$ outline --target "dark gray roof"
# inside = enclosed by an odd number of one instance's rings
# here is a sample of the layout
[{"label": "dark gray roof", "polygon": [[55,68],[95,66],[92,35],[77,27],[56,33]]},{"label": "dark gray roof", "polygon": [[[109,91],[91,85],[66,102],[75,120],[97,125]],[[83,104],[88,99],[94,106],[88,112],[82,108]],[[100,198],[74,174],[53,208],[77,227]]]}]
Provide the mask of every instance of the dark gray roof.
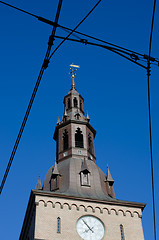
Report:
[{"label": "dark gray roof", "polygon": [[[54,192],[55,193],[64,195],[71,196],[86,198],[101,200],[105,200],[109,201],[114,199],[107,195],[105,184],[106,175],[102,172],[100,168],[94,162],[90,160],[86,160],[88,168],[90,172],[90,186],[81,186],[80,179],[81,166],[84,159],[80,158],[69,158],[58,163],[57,166],[58,171],[61,176],[61,184],[59,189]],[[50,191],[50,181],[52,173],[54,166],[52,166],[48,171],[45,178],[43,189],[43,191]]]}]

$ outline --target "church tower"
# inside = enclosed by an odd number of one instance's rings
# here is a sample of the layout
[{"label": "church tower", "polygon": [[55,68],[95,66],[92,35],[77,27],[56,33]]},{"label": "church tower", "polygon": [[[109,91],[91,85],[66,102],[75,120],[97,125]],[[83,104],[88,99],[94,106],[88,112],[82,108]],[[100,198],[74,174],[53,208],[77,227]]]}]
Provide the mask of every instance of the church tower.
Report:
[{"label": "church tower", "polygon": [[61,121],[58,117],[53,138],[56,142],[56,157],[55,164],[48,170],[42,187],[40,176],[37,183],[36,190],[32,189],[19,240],[81,240],[79,239],[89,240],[144,240],[141,218],[145,204],[141,203],[125,201],[116,199],[113,186],[114,182],[108,167],[106,175],[96,164],[96,159],[94,145],[94,141],[96,133],[95,129],[91,126],[88,112],[85,116],[83,107],[84,99],[77,91],[75,87],[75,71],[72,66],[71,76],[72,80],[71,89],[64,98],[64,113]]}]

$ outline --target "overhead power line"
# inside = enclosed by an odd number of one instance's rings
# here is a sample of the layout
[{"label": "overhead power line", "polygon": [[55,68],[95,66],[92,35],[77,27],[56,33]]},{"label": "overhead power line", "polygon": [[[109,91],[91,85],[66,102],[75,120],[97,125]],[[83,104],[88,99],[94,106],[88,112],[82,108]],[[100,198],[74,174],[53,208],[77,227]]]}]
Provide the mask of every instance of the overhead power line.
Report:
[{"label": "overhead power line", "polygon": [[[95,43],[93,43],[83,39],[79,40],[74,39],[70,38],[68,38],[65,40],[76,42],[81,43],[85,45],[90,45],[100,47],[108,50],[119,55],[136,64],[145,69],[147,69],[147,67],[142,64],[137,62],[139,60],[140,60],[137,54],[133,54],[130,50],[130,52],[126,51],[113,47],[108,46],[106,45]],[[58,36],[54,36],[56,37],[54,38],[65,39],[65,37]],[[144,58],[144,55],[143,56]]]},{"label": "overhead power line", "polygon": [[[81,40],[81,43],[87,44],[86,43],[101,47],[106,48],[109,50],[113,49],[115,53],[119,54],[116,52],[115,51],[123,52],[119,50],[127,51],[128,53],[124,52],[129,55],[130,55],[131,52],[131,59],[128,58],[119,53],[120,56],[122,56],[125,58],[126,58],[131,61],[136,63],[137,59],[138,61],[138,56],[141,56],[146,59],[145,57],[146,55],[130,49],[120,46],[116,44],[111,43],[107,41],[89,35],[78,31],[74,29],[74,30],[70,28],[63,26],[52,21],[43,17],[36,15],[20,8],[14,6],[5,2],[1,1],[0,2],[0,3],[22,12],[31,16],[34,17],[40,21],[52,26],[56,26],[55,25],[60,28],[67,32],[73,32],[70,34]],[[98,41],[104,43],[113,47],[115,47],[115,49],[113,48],[105,47],[102,45],[100,45],[93,43],[88,42],[86,39],[83,39],[77,35],[79,35]],[[159,59],[157,58],[151,57],[150,56],[151,64],[158,65],[159,67]],[[59,38],[64,39],[64,37],[54,36],[57,38]],[[75,39],[68,39],[67,37],[66,41],[67,40],[75,41]],[[154,62],[158,63],[156,64],[152,63]],[[130,60],[133,59],[134,61]],[[144,60],[139,59],[142,61]],[[139,63],[138,65],[140,65]]]},{"label": "overhead power line", "polygon": [[102,0],[99,0],[91,10],[79,23],[80,24],[76,24],[78,25],[72,30],[71,31],[62,41],[55,49],[51,55],[50,54],[49,61],[51,58],[54,54],[64,42],[68,39],[71,34],[75,32],[75,31],[85,20],[94,10],[99,4],[101,1]]},{"label": "overhead power line", "polygon": [[[14,146],[8,163],[0,188],[0,194],[1,194],[9,172],[14,158],[16,152],[21,138],[23,132],[29,115],[31,109],[40,83],[45,69],[46,69],[48,62],[48,60],[53,42],[57,26],[53,26],[53,29],[51,34],[49,38],[48,47],[46,53],[41,69],[37,80],[28,106],[19,132]],[[59,0],[58,6],[55,19],[55,23],[58,23],[58,21],[60,13],[63,0]]]},{"label": "overhead power line", "polygon": [[72,32],[72,35],[74,35],[79,39],[82,39],[79,36],[75,35],[76,34],[75,33],[85,37],[87,37],[94,40],[107,44],[113,47],[116,47],[123,50],[131,52],[140,56],[141,56],[145,55],[138,52],[125,48],[115,44],[109,42],[95,37],[89,35],[84,33],[82,33],[74,29],[73,31],[71,28],[70,28],[63,26],[52,21],[40,16],[34,14],[20,8],[14,6],[10,4],[6,3],[2,1],[0,1],[0,3],[1,3],[12,8],[22,12],[31,16],[34,17],[40,21],[52,26],[56,26],[55,25],[60,28],[68,32]]},{"label": "overhead power line", "polygon": [[[52,33],[51,34],[49,38],[47,51],[41,68],[39,75],[37,80],[28,106],[19,132],[15,143],[9,160],[5,173],[3,177],[2,182],[0,188],[0,194],[1,194],[5,183],[9,172],[14,158],[16,152],[23,132],[29,115],[35,98],[37,91],[39,86],[45,69],[48,67],[49,61],[53,54],[50,55],[51,48],[53,44],[54,39],[57,26],[60,13],[63,0],[59,0],[58,6],[55,19],[55,24],[53,27]],[[94,10],[98,5],[101,1],[102,0],[99,0],[95,5],[89,12],[79,23],[74,29],[77,29],[86,19]],[[58,46],[56,49],[57,49],[64,43],[64,39]],[[72,32],[68,34],[68,35],[66,38],[70,36],[73,32],[75,30],[72,30]]]},{"label": "overhead power line", "polygon": [[149,134],[150,148],[151,166],[151,177],[152,189],[152,193],[153,211],[153,216],[154,234],[154,239],[156,240],[157,236],[156,235],[156,222],[155,205],[155,198],[154,181],[154,175],[153,158],[152,140],[151,117],[151,110],[150,93],[150,71],[151,65],[150,67],[151,61],[151,57],[152,39],[153,33],[154,21],[156,5],[156,0],[154,0],[153,9],[152,19],[150,35],[149,48],[149,54],[147,60],[147,82],[148,98],[148,102],[149,120]]},{"label": "overhead power line", "polygon": [[[0,1],[0,3],[15,9],[38,19],[38,20],[53,26],[54,33],[50,36],[48,45],[48,49],[50,49],[46,55],[36,84],[30,101],[21,127],[15,144],[8,164],[2,183],[0,187],[0,193],[1,193],[9,171],[15,154],[22,134],[28,117],[38,88],[44,71],[47,67],[50,60],[53,55],[66,40],[74,41],[82,43],[101,47],[111,51],[129,60],[146,69],[148,78],[147,84],[148,88],[148,100],[149,122],[149,134],[151,162],[151,174],[152,188],[153,210],[154,232],[154,236],[155,240],[156,240],[156,231],[155,202],[154,181],[153,158],[152,141],[151,118],[151,113],[150,90],[150,72],[152,63],[157,62],[159,67],[159,59],[151,57],[151,52],[154,20],[156,4],[156,0],[154,0],[152,19],[150,36],[149,49],[149,55],[139,53],[117,45],[86,34],[80,32],[76,30],[81,24],[90,14],[97,6],[101,0],[100,0],[86,16],[73,30],[67,27],[58,24],[57,18],[54,22],[47,19],[36,15],[29,12],[16,7],[10,4]],[[54,39],[54,37],[63,39],[61,43],[54,50],[50,56],[51,45]],[[55,32],[57,27],[59,27],[66,31],[71,31],[66,37],[55,36]],[[88,42],[86,39],[81,39],[79,36],[75,35],[75,33],[92,39],[106,44],[111,46]],[[137,60],[141,60],[142,61],[147,60],[147,68],[142,64],[138,63]],[[70,35],[73,35],[80,40],[73,39],[69,39]],[[139,56],[143,57],[145,59],[140,59]]]}]

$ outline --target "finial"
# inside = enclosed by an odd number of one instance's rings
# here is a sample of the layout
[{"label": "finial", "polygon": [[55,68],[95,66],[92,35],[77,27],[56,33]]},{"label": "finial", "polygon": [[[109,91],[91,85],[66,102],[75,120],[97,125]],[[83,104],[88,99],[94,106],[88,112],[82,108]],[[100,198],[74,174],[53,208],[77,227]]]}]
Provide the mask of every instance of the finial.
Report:
[{"label": "finial", "polygon": [[65,109],[64,116],[66,117],[67,116],[66,107]]},{"label": "finial", "polygon": [[112,177],[109,169],[108,164],[107,165],[107,177],[106,178],[108,182],[110,182],[114,183],[114,181]]},{"label": "finial", "polygon": [[88,114],[88,110],[87,113],[87,117],[85,118],[90,119]]},{"label": "finial", "polygon": [[61,123],[60,122],[60,117],[58,116],[57,124]]},{"label": "finial", "polygon": [[71,83],[72,88],[70,89],[74,90],[75,88],[75,83],[74,79],[76,74],[75,75],[75,71],[78,70],[76,69],[81,67],[78,65],[74,65],[73,62],[70,66],[71,68],[70,69],[71,71],[70,72],[72,80],[72,85]]},{"label": "finial", "polygon": [[42,190],[42,186],[40,176],[38,177],[38,181],[35,189],[38,190]]}]

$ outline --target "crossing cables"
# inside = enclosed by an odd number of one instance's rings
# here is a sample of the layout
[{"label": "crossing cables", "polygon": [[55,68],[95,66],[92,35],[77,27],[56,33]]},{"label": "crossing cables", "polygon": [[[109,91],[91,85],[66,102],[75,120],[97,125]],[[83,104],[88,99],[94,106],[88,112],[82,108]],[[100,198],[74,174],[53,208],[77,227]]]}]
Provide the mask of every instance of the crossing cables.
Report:
[{"label": "crossing cables", "polygon": [[63,0],[59,0],[58,6],[55,19],[55,24],[53,27],[52,33],[51,34],[49,38],[48,45],[45,57],[39,74],[33,91],[32,95],[27,108],[22,124],[15,143],[13,149],[4,175],[2,181],[0,188],[0,194],[1,194],[5,183],[11,167],[13,160],[19,144],[21,138],[26,124],[27,120],[33,104],[37,91],[39,86],[45,69],[47,68],[48,64],[48,60],[53,42],[57,26],[56,23],[58,23],[60,13]]},{"label": "crossing cables", "polygon": [[[18,134],[17,138],[12,151],[8,164],[0,186],[0,194],[1,194],[8,175],[16,152],[23,133],[25,126],[31,110],[36,94],[42,78],[44,71],[47,69],[49,62],[50,59],[54,53],[67,39],[86,19],[95,9],[99,4],[102,1],[100,0],[94,5],[94,6],[88,13],[79,23],[68,35],[65,40],[62,41],[57,47],[51,55],[50,54],[54,39],[57,27],[58,27],[58,21],[60,13],[63,0],[59,0],[58,6],[56,14],[55,21],[53,25],[53,29],[48,42],[48,46],[44,60],[39,74],[30,100],[24,117],[23,121]],[[14,7],[16,9],[29,14],[29,15],[36,16],[18,8]],[[3,3],[4,5],[4,2],[0,1],[0,3]],[[8,5],[12,7],[12,5],[6,4]]]}]

